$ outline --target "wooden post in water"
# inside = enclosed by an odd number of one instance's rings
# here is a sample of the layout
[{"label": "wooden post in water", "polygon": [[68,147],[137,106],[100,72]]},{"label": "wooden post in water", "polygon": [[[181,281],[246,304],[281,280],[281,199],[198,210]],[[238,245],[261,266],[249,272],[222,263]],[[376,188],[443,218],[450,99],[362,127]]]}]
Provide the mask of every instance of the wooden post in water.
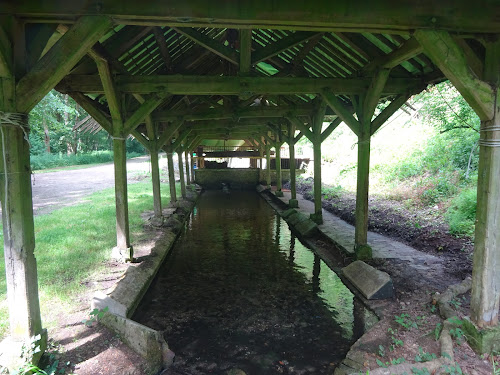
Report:
[{"label": "wooden post in water", "polygon": [[276,174],[276,190],[275,194],[278,198],[283,196],[282,187],[282,179],[281,158],[281,141],[279,136],[277,133],[276,137],[275,148],[275,162],[276,168],[275,166]]},{"label": "wooden post in water", "polygon": [[288,129],[289,160],[290,180],[291,198],[288,204],[290,208],[298,208],[298,201],[296,195],[296,173],[295,150],[295,137],[294,139],[295,131],[295,125],[291,122],[289,122]]},{"label": "wooden post in water", "polygon": [[321,169],[322,160],[321,151],[321,146],[322,142],[321,135],[324,115],[326,111],[326,102],[322,100],[313,118],[312,127],[312,131],[313,137],[312,141],[313,145],[314,169],[314,200],[315,212],[311,215],[311,219],[318,224],[323,224],[322,209],[322,192]]},{"label": "wooden post in water", "polygon": [[271,189],[271,168],[270,170],[271,159],[270,157],[271,149],[270,145],[267,141],[266,144],[266,184],[268,189]]},{"label": "wooden post in water", "polygon": [[184,178],[185,177],[184,174],[183,157],[181,149],[177,151],[178,159],[178,165],[180,177],[181,190],[181,194],[182,198],[186,199],[186,184]]},{"label": "wooden post in water", "polygon": [[150,141],[150,154],[151,164],[152,184],[153,194],[154,214],[156,218],[162,217],[161,189],[160,188],[160,174],[159,163],[158,150],[156,144],[156,140],[152,140],[154,141]]},{"label": "wooden post in water", "polygon": [[190,151],[186,149],[184,153],[185,155],[185,163],[186,181],[188,186],[191,185],[190,169],[189,158]]}]

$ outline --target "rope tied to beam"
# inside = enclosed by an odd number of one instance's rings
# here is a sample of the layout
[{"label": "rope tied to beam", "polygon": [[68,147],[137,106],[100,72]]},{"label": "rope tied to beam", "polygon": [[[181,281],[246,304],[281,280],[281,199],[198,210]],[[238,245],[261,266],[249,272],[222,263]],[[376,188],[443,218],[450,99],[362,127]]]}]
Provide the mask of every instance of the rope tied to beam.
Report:
[{"label": "rope tied to beam", "polygon": [[351,146],[351,150],[353,150],[357,144],[359,147],[359,145],[370,144],[371,140],[372,139],[367,139],[369,140],[359,141],[355,143]]},{"label": "rope tied to beam", "polygon": [[17,127],[21,128],[24,134],[24,138],[28,143],[31,148],[31,145],[29,139],[29,132],[30,130],[28,122],[28,114],[22,113],[4,112],[0,111],[0,126],[6,126]]},{"label": "rope tied to beam", "polygon": [[490,140],[481,139],[479,140],[479,144],[480,146],[489,147],[500,147],[500,139],[498,140]]},{"label": "rope tied to beam", "polygon": [[500,125],[495,125],[491,126],[485,127],[481,129],[480,128],[480,132],[489,132],[500,131]]}]

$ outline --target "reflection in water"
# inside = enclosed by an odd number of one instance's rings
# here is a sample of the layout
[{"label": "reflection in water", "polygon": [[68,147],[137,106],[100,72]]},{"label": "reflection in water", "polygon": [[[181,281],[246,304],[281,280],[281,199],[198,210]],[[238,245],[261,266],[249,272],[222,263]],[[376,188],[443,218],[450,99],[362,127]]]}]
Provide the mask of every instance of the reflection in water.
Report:
[{"label": "reflection in water", "polygon": [[[301,244],[289,230],[286,223],[255,193],[233,191],[229,194],[211,191],[203,194],[190,220],[185,233],[181,236],[138,309],[134,319],[162,332],[176,356],[173,369],[181,373],[198,374],[225,374],[229,369],[240,368],[248,374],[308,373],[315,374],[331,374],[334,367],[345,355],[350,345],[363,330],[364,313],[359,305],[360,312],[353,313],[355,303],[352,295],[335,274],[313,253]],[[361,322],[353,322],[356,315]]]}]

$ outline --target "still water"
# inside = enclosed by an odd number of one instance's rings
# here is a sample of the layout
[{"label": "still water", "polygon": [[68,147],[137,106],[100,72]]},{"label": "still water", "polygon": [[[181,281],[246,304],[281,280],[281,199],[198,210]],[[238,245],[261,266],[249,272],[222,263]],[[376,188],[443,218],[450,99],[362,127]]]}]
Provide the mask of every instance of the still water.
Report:
[{"label": "still water", "polygon": [[225,374],[232,369],[240,369],[250,374],[332,374],[334,368],[345,355],[353,341],[362,333],[363,314],[353,296],[336,275],[310,250],[300,243],[290,231],[287,225],[263,199],[253,192],[232,191],[228,194],[221,191],[208,191],[202,195],[187,225],[134,316],[134,320],[163,332],[166,340],[176,355],[173,368],[175,374]]}]

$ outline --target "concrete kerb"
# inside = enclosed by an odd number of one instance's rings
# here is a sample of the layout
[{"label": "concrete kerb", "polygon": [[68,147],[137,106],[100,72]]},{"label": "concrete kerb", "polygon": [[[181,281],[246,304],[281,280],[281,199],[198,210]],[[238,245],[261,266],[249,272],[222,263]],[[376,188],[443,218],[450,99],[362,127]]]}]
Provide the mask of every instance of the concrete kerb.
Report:
[{"label": "concrete kerb", "polygon": [[150,365],[152,371],[158,371],[171,365],[174,355],[169,349],[161,333],[134,321],[130,319],[174,244],[181,231],[182,226],[187,219],[195,204],[198,193],[192,193],[188,200],[179,200],[176,205],[176,211],[164,221],[165,232],[155,244],[150,255],[137,266],[129,266],[120,280],[105,293],[101,292],[96,292],[92,301],[92,309],[104,310],[107,306],[107,311],[100,320],[100,322],[119,335],[132,349],[145,358]]}]

